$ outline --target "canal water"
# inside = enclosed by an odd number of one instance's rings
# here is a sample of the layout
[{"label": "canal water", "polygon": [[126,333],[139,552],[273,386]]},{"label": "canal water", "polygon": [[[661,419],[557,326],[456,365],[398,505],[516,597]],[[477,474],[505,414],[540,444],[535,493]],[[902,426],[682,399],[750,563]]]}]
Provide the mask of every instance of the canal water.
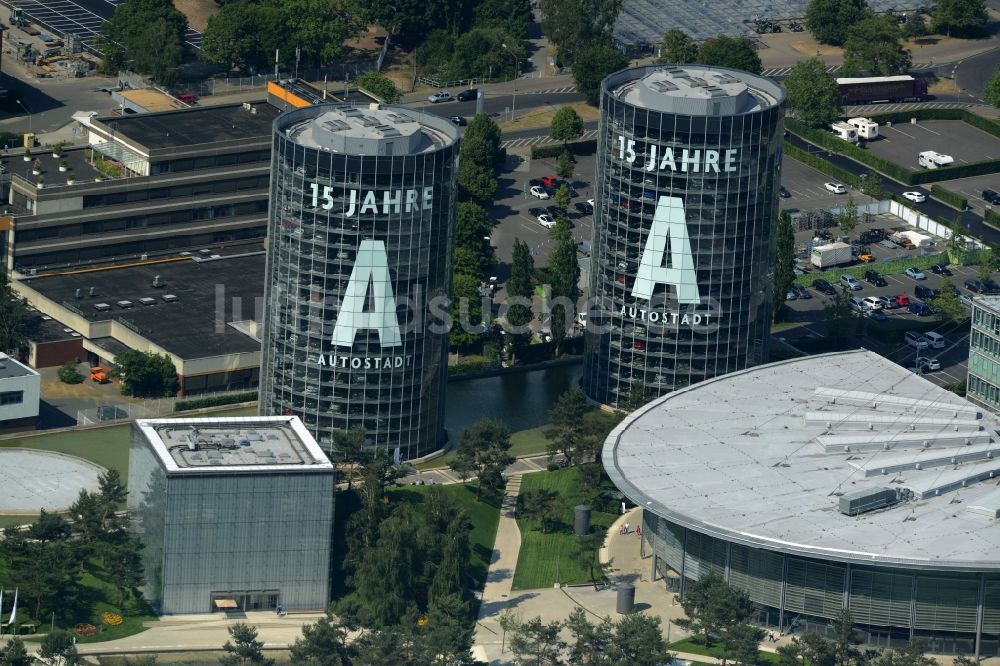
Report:
[{"label": "canal water", "polygon": [[503,420],[512,432],[541,426],[548,422],[548,413],[562,393],[578,387],[583,370],[582,363],[526,372],[506,374],[499,376],[448,382],[445,424],[449,434],[449,443],[456,444],[462,432],[478,420],[484,418]]}]

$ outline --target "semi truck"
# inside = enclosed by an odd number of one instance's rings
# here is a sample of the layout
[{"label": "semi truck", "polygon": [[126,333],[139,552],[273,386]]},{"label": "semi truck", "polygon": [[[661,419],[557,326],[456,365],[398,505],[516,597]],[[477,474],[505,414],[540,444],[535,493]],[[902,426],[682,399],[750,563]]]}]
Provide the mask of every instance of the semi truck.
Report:
[{"label": "semi truck", "polygon": [[925,151],[918,154],[918,162],[919,166],[929,169],[935,169],[953,164],[954,160],[952,156],[940,154],[934,151]]},{"label": "semi truck", "polygon": [[857,134],[860,139],[871,140],[876,139],[879,135],[878,129],[879,127],[878,123],[868,118],[860,117],[848,119],[847,124],[851,125],[857,130]]},{"label": "semi truck", "polygon": [[852,246],[842,242],[835,242],[830,244],[814,246],[811,255],[811,262],[813,266],[822,269],[851,263],[853,260]]},{"label": "semi truck", "polygon": [[856,78],[838,78],[837,82],[842,104],[848,105],[906,101],[924,101],[928,96],[927,82],[908,75],[895,76]]}]

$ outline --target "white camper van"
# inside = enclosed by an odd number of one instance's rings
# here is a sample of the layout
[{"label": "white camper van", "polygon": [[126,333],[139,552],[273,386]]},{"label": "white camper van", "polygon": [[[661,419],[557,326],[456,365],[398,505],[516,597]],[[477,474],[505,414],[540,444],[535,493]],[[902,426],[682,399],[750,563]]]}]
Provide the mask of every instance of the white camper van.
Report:
[{"label": "white camper van", "polygon": [[869,118],[860,117],[848,119],[847,123],[856,129],[859,137],[866,140],[871,140],[876,139],[879,135],[879,124]]},{"label": "white camper van", "polygon": [[934,169],[951,165],[954,161],[952,156],[940,154],[934,151],[925,151],[918,154],[918,164],[922,167],[930,169]]},{"label": "white camper van", "polygon": [[847,141],[853,144],[858,143],[858,133],[856,127],[844,122],[836,122],[831,124],[831,128],[834,134]]}]

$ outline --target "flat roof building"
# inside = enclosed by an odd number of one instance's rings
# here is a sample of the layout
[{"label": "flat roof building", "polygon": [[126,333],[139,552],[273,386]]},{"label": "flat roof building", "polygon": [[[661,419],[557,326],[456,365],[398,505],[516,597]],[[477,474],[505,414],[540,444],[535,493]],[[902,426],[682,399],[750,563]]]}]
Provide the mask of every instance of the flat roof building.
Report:
[{"label": "flat roof building", "polygon": [[793,633],[809,627],[823,628],[846,607],[869,643],[898,646],[914,639],[925,639],[931,652],[1000,656],[1000,463],[997,437],[999,418],[875,353],[861,350],[774,363],[725,375],[668,394],[627,417],[609,436],[603,450],[604,465],[617,487],[643,509],[643,537],[652,548],[654,576],[675,577],[681,595],[689,583],[712,571],[748,592],[758,608],[760,621]]},{"label": "flat roof building", "polygon": [[146,574],[144,595],[160,614],[205,613],[228,610],[272,610],[280,606],[290,610],[322,610],[329,602],[335,468],[296,417],[248,417],[239,418],[139,420],[134,423],[129,465],[129,508],[131,531],[143,541],[142,555]]},{"label": "flat roof building", "polygon": [[0,353],[0,432],[31,429],[36,428],[40,404],[40,374],[4,353]]},{"label": "flat roof building", "polygon": [[968,399],[995,412],[1000,412],[1000,296],[977,296],[973,299],[972,326],[969,342],[970,346],[968,363],[967,392]]},{"label": "flat roof building", "polygon": [[260,400],[261,414],[298,414],[325,448],[332,445],[334,431],[364,427],[370,445],[410,460],[439,449],[444,443],[443,419],[448,331],[438,315],[447,309],[451,286],[451,253],[459,134],[453,124],[442,118],[403,107],[323,104],[303,107],[281,115],[275,121]]}]

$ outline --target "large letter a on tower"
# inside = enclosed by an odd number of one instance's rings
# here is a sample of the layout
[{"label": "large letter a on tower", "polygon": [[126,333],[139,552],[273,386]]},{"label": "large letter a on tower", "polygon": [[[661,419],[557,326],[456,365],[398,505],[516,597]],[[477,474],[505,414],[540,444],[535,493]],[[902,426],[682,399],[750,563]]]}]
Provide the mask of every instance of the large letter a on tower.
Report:
[{"label": "large letter a on tower", "polygon": [[[340,347],[352,347],[358,330],[371,329],[377,333],[381,347],[396,347],[402,345],[393,290],[390,277],[387,254],[383,241],[363,240],[360,245],[355,263],[343,299],[333,333],[333,345]],[[373,296],[373,307],[369,312],[364,312],[370,285]]]},{"label": "large letter a on tower", "polygon": [[[686,221],[685,209],[681,198],[661,196],[658,201],[647,240],[645,244],[632,291],[632,296],[650,300],[657,284],[674,285],[679,304],[698,304],[701,300]],[[663,266],[668,238],[670,245],[670,267]]]}]

